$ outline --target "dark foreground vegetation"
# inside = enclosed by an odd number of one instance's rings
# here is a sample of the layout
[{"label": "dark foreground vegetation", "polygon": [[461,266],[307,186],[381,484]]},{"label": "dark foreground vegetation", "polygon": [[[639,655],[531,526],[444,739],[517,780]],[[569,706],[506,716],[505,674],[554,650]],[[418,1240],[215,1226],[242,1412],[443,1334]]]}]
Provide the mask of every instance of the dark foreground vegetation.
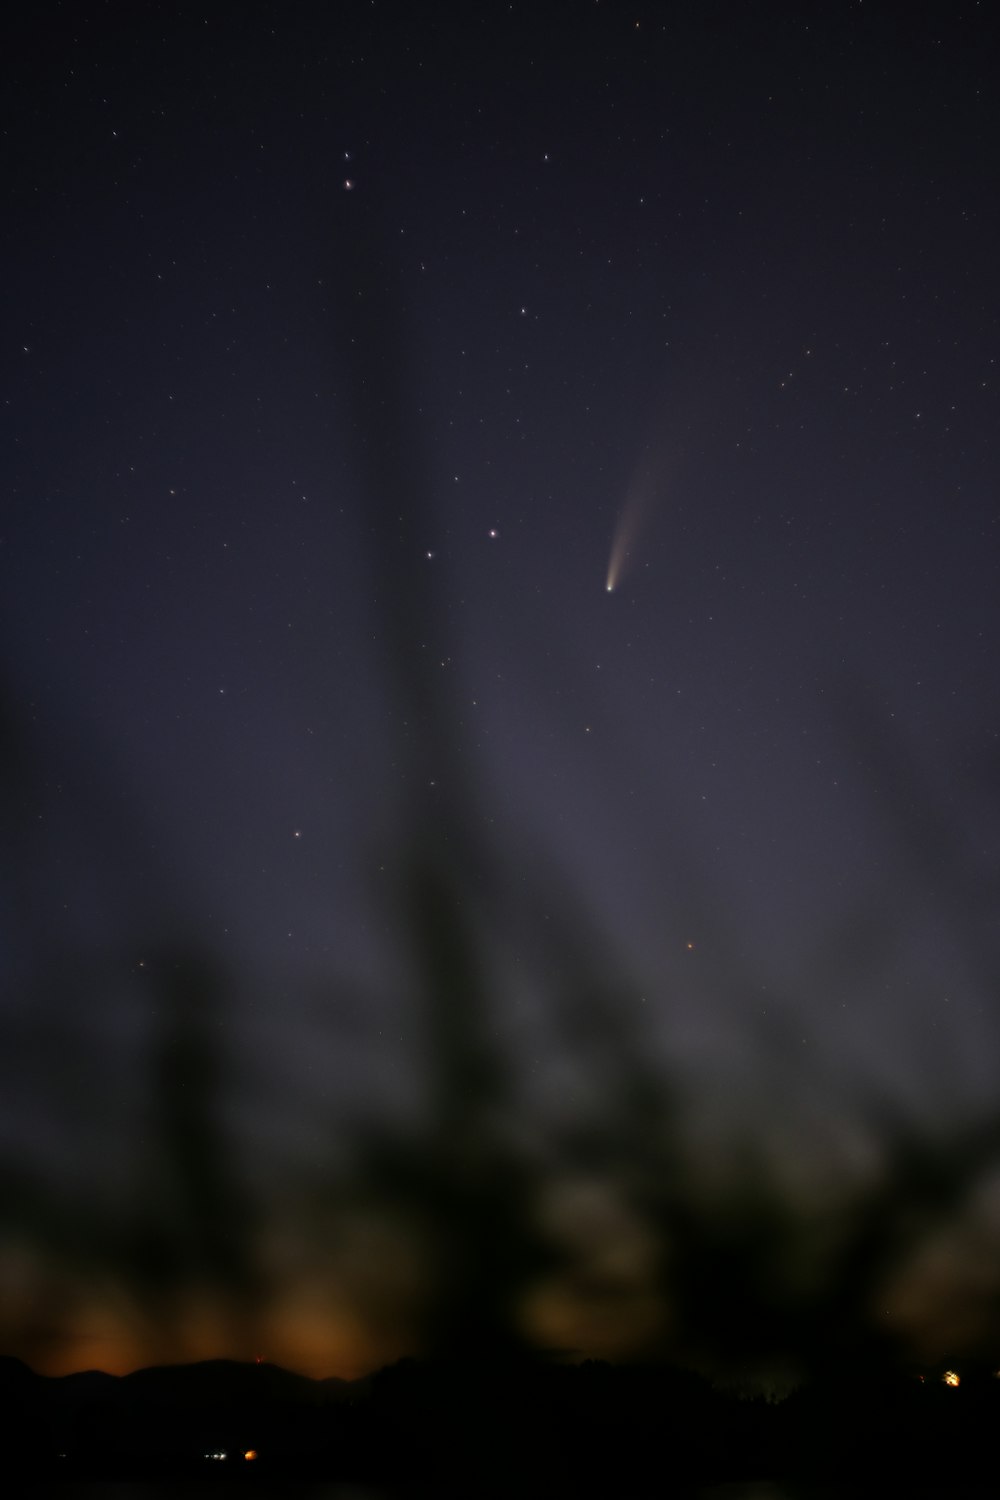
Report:
[{"label": "dark foreground vegetation", "polygon": [[404,1361],[360,1382],[315,1382],[277,1368],[221,1362],[140,1371],[121,1379],[93,1371],[56,1380],[40,1377],[16,1360],[2,1362],[2,1397],[8,1431],[8,1460],[39,1476],[69,1479],[184,1478],[350,1482],[389,1488],[474,1486],[476,1492],[641,1494],[671,1486],[761,1480],[858,1486],[965,1484],[992,1473],[1000,1408],[1000,1383],[987,1372],[967,1372],[957,1390],[930,1376],[867,1377],[858,1371],[801,1388],[779,1403],[721,1392],[699,1375],[664,1367],[528,1364],[483,1366]]}]

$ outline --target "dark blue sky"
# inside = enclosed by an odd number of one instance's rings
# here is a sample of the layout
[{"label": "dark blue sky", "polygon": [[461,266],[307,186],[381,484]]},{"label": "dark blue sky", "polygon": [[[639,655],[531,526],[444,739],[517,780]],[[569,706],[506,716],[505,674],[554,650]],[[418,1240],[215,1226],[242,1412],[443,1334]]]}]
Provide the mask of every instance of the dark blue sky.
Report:
[{"label": "dark blue sky", "polygon": [[[562,1131],[600,1114],[601,1062],[573,1051],[573,986],[600,989],[652,1072],[681,1097],[686,1178],[728,1192],[738,1143],[755,1142],[804,1215],[890,1167],[885,1129],[941,1132],[986,1117],[997,1090],[997,356],[994,28],[979,5],[889,7],[531,6],[40,6],[7,24],[3,494],[0,567],[8,869],[4,895],[5,1145],[19,1188],[3,1245],[14,1293],[1,1309],[11,1350],[58,1368],[235,1347],[199,1308],[239,1262],[257,1341],[311,1370],[360,1369],[395,1347],[354,1286],[374,1211],[342,1187],[369,1127],[419,1141],[434,1042],[420,998],[434,963],[406,938],[412,892],[437,880],[483,971],[469,1010],[509,1069],[503,1128],[528,1140],[537,1190],[521,1206],[535,1236],[578,1247],[518,1293],[528,1341],[615,1351],[664,1319],[670,1292],[649,1290],[649,1228],[612,1169],[568,1163]],[[239,1252],[175,1228],[223,1179],[238,1183],[247,1221]],[[980,1263],[996,1215],[962,1202],[934,1254],[952,1269]],[[900,1291],[893,1326],[941,1338],[938,1298]],[[614,1247],[623,1265],[592,1295],[572,1280]],[[393,1249],[368,1301],[406,1304]],[[636,515],[618,587],[605,591],[613,538]],[[149,1070],[179,1035],[181,1063],[158,1095]],[[214,1188],[190,1164],[211,1137],[224,1164]],[[185,1008],[172,979],[199,965],[198,1000]],[[179,1308],[171,1344],[148,1306]],[[895,1285],[924,1287],[922,1270],[899,1266]],[[188,1079],[210,1051],[218,1075]],[[138,1184],[162,1187],[154,1213]]]}]

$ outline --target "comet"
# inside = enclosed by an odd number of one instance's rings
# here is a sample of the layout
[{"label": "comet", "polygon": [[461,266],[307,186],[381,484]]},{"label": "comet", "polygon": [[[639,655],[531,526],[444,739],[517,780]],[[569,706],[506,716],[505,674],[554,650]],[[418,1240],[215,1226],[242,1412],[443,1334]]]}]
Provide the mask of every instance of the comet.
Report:
[{"label": "comet", "polygon": [[682,451],[680,433],[691,424],[685,419],[686,409],[679,411],[676,396],[661,397],[659,411],[647,430],[648,434],[634,464],[624,499],[616,520],[612,537],[605,586],[606,593],[615,593],[631,570],[637,546],[653,511],[661,500],[668,481],[676,478]]},{"label": "comet", "polygon": [[634,547],[640,534],[655,491],[651,476],[644,472],[634,484],[619,513],[612,539],[605,587],[608,594],[614,592],[628,572]]}]

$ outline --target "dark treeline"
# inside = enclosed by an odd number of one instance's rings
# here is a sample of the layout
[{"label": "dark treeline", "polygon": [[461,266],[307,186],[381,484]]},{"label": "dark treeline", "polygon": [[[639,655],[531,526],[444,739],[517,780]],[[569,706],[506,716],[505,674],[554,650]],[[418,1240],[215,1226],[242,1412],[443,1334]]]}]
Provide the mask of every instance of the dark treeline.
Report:
[{"label": "dark treeline", "polygon": [[1000,1383],[986,1371],[966,1373],[958,1390],[928,1376],[855,1376],[803,1387],[779,1403],[720,1391],[701,1376],[666,1366],[564,1365],[534,1361],[484,1365],[405,1360],[359,1382],[315,1382],[277,1368],[221,1362],[141,1371],[120,1379],[94,1372],[58,1379],[39,1377],[19,1362],[7,1360],[0,1370],[0,1389],[10,1434],[7,1461],[68,1479],[206,1475],[218,1479],[278,1477],[394,1487],[475,1485],[477,1493],[531,1494],[593,1490],[609,1494],[645,1493],[656,1486],[777,1480],[812,1485],[898,1481],[942,1481],[989,1472],[1000,1403]]}]

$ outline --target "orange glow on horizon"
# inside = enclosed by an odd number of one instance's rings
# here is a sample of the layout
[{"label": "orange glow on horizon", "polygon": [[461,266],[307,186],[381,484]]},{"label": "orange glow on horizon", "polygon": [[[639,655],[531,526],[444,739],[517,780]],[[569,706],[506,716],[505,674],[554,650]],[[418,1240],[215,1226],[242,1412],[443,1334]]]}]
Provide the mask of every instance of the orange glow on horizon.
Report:
[{"label": "orange glow on horizon", "polygon": [[193,1294],[175,1309],[175,1317],[152,1328],[126,1301],[80,1300],[58,1331],[43,1342],[25,1335],[18,1329],[0,1326],[0,1346],[4,1353],[20,1359],[39,1375],[58,1378],[85,1370],[99,1370],[120,1378],[144,1368],[191,1364],[220,1359],[243,1361],[261,1368],[274,1365],[314,1379],[362,1377],[409,1352],[403,1335],[369,1327],[354,1309],[331,1301],[324,1287],[298,1284],[294,1292],[276,1299],[257,1315],[237,1327],[235,1318],[215,1306],[210,1298]]}]

